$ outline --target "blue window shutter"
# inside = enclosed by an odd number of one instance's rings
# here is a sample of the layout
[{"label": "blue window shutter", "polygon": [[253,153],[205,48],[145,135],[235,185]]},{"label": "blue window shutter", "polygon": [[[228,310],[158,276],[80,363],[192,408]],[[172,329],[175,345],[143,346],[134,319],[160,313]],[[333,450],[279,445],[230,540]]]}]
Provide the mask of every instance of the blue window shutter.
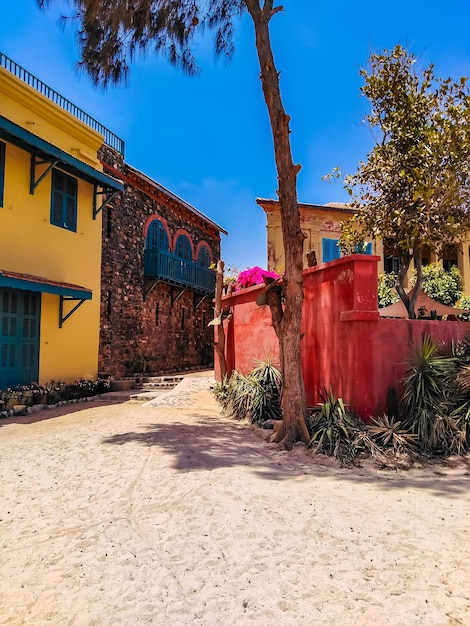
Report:
[{"label": "blue window shutter", "polygon": [[337,239],[332,239],[322,238],[322,262],[327,262],[336,259],[340,258],[340,252]]},{"label": "blue window shutter", "polygon": [[192,251],[191,244],[188,238],[184,235],[180,234],[176,240],[175,249],[175,255],[179,258],[192,261]]},{"label": "blue window shutter", "polygon": [[163,225],[160,220],[156,220],[152,221],[149,226],[145,243],[145,249],[160,250],[164,252],[169,252],[169,246],[168,237],[165,229]]},{"label": "blue window shutter", "polygon": [[366,246],[366,250],[365,253],[369,255],[372,255],[373,253],[372,246],[372,242],[368,242]]},{"label": "blue window shutter", "polygon": [[200,247],[198,254],[198,258],[197,260],[198,264],[206,268],[209,268],[211,259],[209,249],[204,245]]},{"label": "blue window shutter", "polygon": [[0,142],[0,207],[3,207],[4,191],[4,186],[5,164],[5,143]]},{"label": "blue window shutter", "polygon": [[76,232],[77,224],[77,180],[57,170],[52,170],[52,177],[51,210],[50,218],[51,224],[58,226],[71,231]]}]

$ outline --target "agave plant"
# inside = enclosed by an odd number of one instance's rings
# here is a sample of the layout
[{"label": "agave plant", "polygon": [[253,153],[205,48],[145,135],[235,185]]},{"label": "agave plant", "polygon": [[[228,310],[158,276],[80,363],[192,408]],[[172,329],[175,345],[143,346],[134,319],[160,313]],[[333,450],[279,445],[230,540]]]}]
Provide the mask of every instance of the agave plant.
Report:
[{"label": "agave plant", "polygon": [[358,433],[365,429],[362,423],[352,411],[348,409],[341,398],[337,398],[330,388],[329,392],[325,390],[321,396],[322,402],[320,410],[313,412],[309,417],[307,426],[311,435],[310,445],[316,453],[320,452],[336,458],[343,463],[351,462],[357,454],[358,450],[362,447],[359,443]]},{"label": "agave plant", "polygon": [[281,394],[282,394],[282,378],[279,370],[273,364],[269,359],[258,364],[250,374],[251,394],[251,404],[250,419],[252,423],[260,425],[267,420],[277,420],[282,419]]},{"label": "agave plant", "polygon": [[408,368],[404,380],[404,392],[402,398],[400,410],[403,420],[403,428],[416,435],[423,451],[428,452],[433,450],[434,438],[433,432],[436,416],[446,412],[446,393],[448,389],[448,382],[454,371],[455,364],[453,358],[439,354],[438,345],[428,336],[424,336],[421,345],[415,348],[412,356],[408,362]]},{"label": "agave plant", "polygon": [[465,432],[460,429],[460,419],[445,415],[437,415],[435,421],[433,431],[433,450],[443,454],[455,454],[462,455],[467,451]]},{"label": "agave plant", "polygon": [[[470,448],[470,364],[464,363],[458,367],[454,383],[453,392],[449,397],[449,416],[454,419],[459,429],[463,435],[463,452],[457,452],[461,454]],[[462,448],[459,444],[458,449]]]},{"label": "agave plant", "polygon": [[269,360],[259,363],[247,376],[235,370],[229,379],[215,385],[214,390],[215,397],[221,405],[224,414],[232,416],[236,419],[250,419],[251,423],[260,425],[267,420],[274,419],[282,419],[281,396],[282,383],[280,371]]},{"label": "agave plant", "polygon": [[402,427],[402,422],[385,414],[380,417],[372,419],[372,423],[366,427],[372,439],[376,442],[379,447],[386,449],[392,449],[395,454],[406,452],[410,452],[416,444],[418,438],[416,434],[410,432],[406,429]]}]

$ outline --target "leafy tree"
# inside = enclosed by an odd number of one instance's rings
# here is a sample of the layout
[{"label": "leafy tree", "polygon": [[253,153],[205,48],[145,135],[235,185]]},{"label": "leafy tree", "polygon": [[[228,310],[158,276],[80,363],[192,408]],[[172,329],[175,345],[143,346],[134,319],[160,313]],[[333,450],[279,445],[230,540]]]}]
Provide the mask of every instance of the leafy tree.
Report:
[{"label": "leafy tree", "polygon": [[[230,55],[234,52],[233,41],[234,21],[245,13],[249,14],[254,26],[255,43],[260,69],[260,79],[270,121],[278,179],[278,193],[281,211],[282,232],[285,250],[285,270],[282,291],[277,288],[270,290],[268,299],[272,315],[273,325],[279,340],[281,368],[284,383],[283,392],[284,423],[273,439],[283,447],[290,448],[297,439],[309,441],[306,419],[306,404],[301,362],[300,340],[303,293],[303,235],[300,225],[297,195],[297,175],[301,168],[293,162],[290,141],[289,117],[283,108],[279,80],[270,40],[270,20],[283,9],[275,5],[273,0],[137,0],[70,0],[80,24],[79,45],[81,52],[81,66],[87,70],[95,84],[107,85],[125,80],[129,70],[129,63],[136,53],[151,49],[166,56],[170,63],[179,67],[189,74],[197,74],[198,68],[192,49],[195,36],[207,28],[215,33],[215,52]],[[40,8],[49,4],[55,0],[36,0]]]},{"label": "leafy tree", "polygon": [[[422,283],[422,250],[425,245],[440,256],[444,247],[458,241],[470,225],[470,97],[466,78],[455,81],[435,77],[433,64],[418,74],[416,67],[416,58],[398,45],[393,50],[371,55],[368,68],[361,71],[366,83],[360,90],[370,101],[371,111],[365,119],[376,133],[376,142],[366,161],[360,164],[356,173],[346,178],[346,187],[351,195],[355,216],[344,225],[343,242],[347,247],[367,236],[391,240],[395,243],[400,260],[400,265],[395,286],[411,317],[415,317],[415,302]],[[410,298],[404,290],[404,280],[413,259],[416,270],[416,289]]]},{"label": "leafy tree", "polygon": [[[448,306],[454,306],[461,296],[463,286],[462,277],[457,266],[452,266],[448,272],[444,268],[436,263],[431,264],[423,267],[422,272],[423,276],[422,289],[428,296],[441,303]],[[414,284],[417,276],[413,276],[411,283]]]}]

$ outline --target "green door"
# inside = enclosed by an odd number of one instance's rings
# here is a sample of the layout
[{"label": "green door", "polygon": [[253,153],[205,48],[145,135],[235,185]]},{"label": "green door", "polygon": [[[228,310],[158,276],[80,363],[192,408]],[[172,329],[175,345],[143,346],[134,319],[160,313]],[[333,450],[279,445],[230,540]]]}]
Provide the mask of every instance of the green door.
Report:
[{"label": "green door", "polygon": [[0,289],[0,389],[6,388],[38,381],[39,369],[39,348],[40,294],[18,290]]}]

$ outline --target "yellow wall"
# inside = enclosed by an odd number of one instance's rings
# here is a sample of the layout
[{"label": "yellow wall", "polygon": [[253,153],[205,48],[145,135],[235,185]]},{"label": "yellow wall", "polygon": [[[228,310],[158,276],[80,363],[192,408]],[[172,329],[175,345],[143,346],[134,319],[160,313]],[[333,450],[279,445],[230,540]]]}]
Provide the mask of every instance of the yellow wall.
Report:
[{"label": "yellow wall", "polygon": [[[301,225],[302,230],[305,236],[304,247],[304,267],[308,267],[307,258],[307,253],[314,250],[316,255],[317,263],[322,263],[322,239],[340,239],[341,221],[351,218],[352,212],[347,210],[342,210],[334,206],[304,205],[299,205]],[[284,251],[279,207],[277,202],[258,200],[258,204],[265,210],[267,217],[267,231],[268,269],[280,273],[284,272]],[[373,242],[373,254],[381,254],[382,248],[380,242]]]},{"label": "yellow wall", "polygon": [[[340,234],[340,227],[341,221],[349,219],[352,215],[352,211],[342,210],[337,206],[319,205],[307,205],[299,204],[302,231],[306,236],[304,244],[304,267],[307,267],[307,254],[311,249],[316,252],[317,263],[322,263],[322,238],[338,239]],[[267,217],[267,235],[268,263],[267,268],[281,274],[284,270],[284,252],[279,205],[278,201],[268,200],[256,200],[263,209]],[[470,236],[463,240],[458,252],[458,267],[463,279],[464,293],[470,293]],[[383,250],[383,244],[381,240],[372,241],[373,254],[381,257],[378,266],[379,273],[384,273]],[[430,255],[430,262],[439,262],[435,255]],[[408,280],[405,280],[405,288],[408,284]]]},{"label": "yellow wall", "polygon": [[[6,152],[4,190],[4,206],[0,210],[0,228],[3,236],[0,251],[0,269],[30,274],[82,286],[92,290],[92,300],[85,303],[58,329],[59,296],[43,294],[40,339],[40,384],[55,379],[70,381],[81,377],[86,378],[97,376],[100,310],[101,236],[101,216],[93,221],[93,185],[78,178],[77,233],[50,224],[51,173],[38,185],[33,196],[29,194],[30,178],[30,154],[6,141]],[[102,141],[101,136],[67,114],[39,94],[2,70],[0,74],[0,113],[33,133],[99,169],[96,152]],[[66,312],[74,304],[65,303]]]},{"label": "yellow wall", "polygon": [[101,135],[76,119],[40,93],[31,88],[4,69],[0,67],[0,114],[32,133],[49,142],[75,157],[101,170],[100,164],[97,157],[97,151],[104,141]]}]

